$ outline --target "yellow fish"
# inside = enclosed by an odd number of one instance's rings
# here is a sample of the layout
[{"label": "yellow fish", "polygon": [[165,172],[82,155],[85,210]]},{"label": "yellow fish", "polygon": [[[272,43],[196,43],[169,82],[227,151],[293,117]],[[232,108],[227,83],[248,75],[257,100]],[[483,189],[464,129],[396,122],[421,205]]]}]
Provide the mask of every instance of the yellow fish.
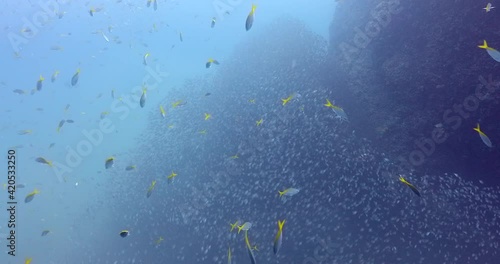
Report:
[{"label": "yellow fish", "polygon": [[160,108],[159,106],[161,114],[164,119],[166,117],[166,113],[163,107],[160,105]]},{"label": "yellow fish", "polygon": [[400,181],[401,182],[408,186],[416,195],[420,197],[421,196],[419,191],[415,186],[410,183],[400,175],[399,179]]},{"label": "yellow fish", "polygon": [[256,260],[254,255],[253,252],[251,245],[248,238],[248,229],[245,233],[245,242],[247,247],[247,251],[250,258],[252,264],[256,264]]},{"label": "yellow fish", "polygon": [[493,147],[491,142],[487,135],[481,131],[480,126],[481,125],[477,124],[477,127],[472,129],[478,132],[480,137],[484,144],[491,148]]},{"label": "yellow fish", "polygon": [[276,254],[278,253],[280,248],[281,248],[282,242],[282,234],[283,227],[285,223],[285,220],[281,221],[278,220],[278,231],[275,238],[274,243],[274,248],[273,246],[274,254]]},{"label": "yellow fish", "polygon": [[233,228],[236,228],[238,226],[240,222],[239,221],[238,219],[234,224],[230,223],[229,223],[231,227],[230,233],[231,232],[235,229]]},{"label": "yellow fish", "polygon": [[248,16],[247,17],[245,27],[247,32],[248,31],[249,31],[253,25],[254,19],[254,14],[257,6],[254,4],[252,4],[252,8]]},{"label": "yellow fish", "polygon": [[42,157],[39,157],[34,160],[40,163],[49,165],[51,167],[53,166],[52,162]]},{"label": "yellow fish", "polygon": [[108,169],[112,167],[113,167],[114,162],[115,158],[114,157],[110,157],[106,159],[105,164],[105,168]]},{"label": "yellow fish", "polygon": [[168,176],[167,177],[168,182],[171,183],[172,183],[174,179],[177,175],[173,170],[172,173]]},{"label": "yellow fish", "polygon": [[291,95],[288,97],[280,100],[282,100],[282,105],[285,106],[293,97],[293,95]]},{"label": "yellow fish", "polygon": [[51,77],[51,82],[55,82],[56,79],[60,72],[57,70],[56,70]]},{"label": "yellow fish", "polygon": [[43,76],[41,74],[37,82],[36,88],[39,92],[42,88],[42,82],[45,80]]},{"label": "yellow fish", "polygon": [[154,190],[156,183],[155,179],[154,182],[153,180],[150,186],[148,189],[147,194],[147,198],[149,198]]},{"label": "yellow fish", "polygon": [[35,195],[41,193],[36,189],[34,189],[34,191],[28,194],[25,198],[25,203],[27,203],[31,202],[34,198]]}]

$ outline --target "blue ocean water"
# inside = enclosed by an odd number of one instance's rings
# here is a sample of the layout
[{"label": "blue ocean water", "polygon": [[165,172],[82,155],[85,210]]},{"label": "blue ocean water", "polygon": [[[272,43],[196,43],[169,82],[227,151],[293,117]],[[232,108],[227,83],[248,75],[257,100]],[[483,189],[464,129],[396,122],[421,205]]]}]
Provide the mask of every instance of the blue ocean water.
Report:
[{"label": "blue ocean water", "polygon": [[[484,21],[470,26],[455,21],[451,11],[442,16],[443,24],[429,26],[418,14],[446,8],[435,1],[421,5],[403,1],[266,1],[226,0],[197,1],[143,0],[94,1],[42,0],[4,3],[1,13],[3,39],[0,43],[2,66],[0,74],[2,177],[0,232],[2,244],[1,263],[252,263],[249,252],[261,263],[497,263],[500,237],[498,123],[498,84],[494,75],[499,66],[488,50],[478,48],[486,37],[491,48],[500,47],[498,36],[492,33],[472,37],[453,33],[456,28],[479,27]],[[486,14],[481,5],[459,3],[466,7],[455,13],[475,21],[485,16],[495,22],[495,8]],[[272,252],[279,238],[278,221],[285,220],[278,254]],[[442,35],[458,40],[455,46],[439,45]],[[463,102],[467,117],[454,108],[457,102]],[[254,17],[251,29],[244,29],[248,17]],[[14,216],[7,210],[16,202]],[[473,131],[478,122],[483,134]],[[484,90],[473,88],[484,82]],[[244,222],[253,224],[245,232]],[[485,135],[492,143],[491,147],[484,141]]]}]

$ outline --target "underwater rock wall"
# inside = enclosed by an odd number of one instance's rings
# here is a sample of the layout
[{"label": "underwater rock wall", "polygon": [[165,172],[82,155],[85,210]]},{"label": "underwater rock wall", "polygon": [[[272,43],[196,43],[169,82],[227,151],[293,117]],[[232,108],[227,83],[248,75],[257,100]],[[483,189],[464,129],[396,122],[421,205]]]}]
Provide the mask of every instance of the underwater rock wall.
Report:
[{"label": "underwater rock wall", "polygon": [[338,3],[330,29],[329,50],[327,70],[328,82],[337,103],[350,114],[351,124],[360,135],[372,139],[381,151],[388,152],[400,159],[405,166],[420,170],[427,168],[462,171],[500,175],[500,165],[493,160],[500,160],[499,152],[485,146],[473,129],[478,121],[494,143],[500,144],[500,113],[499,63],[492,59],[484,50],[477,47],[485,38],[494,49],[500,47],[500,34],[493,28],[495,16],[492,12],[486,13],[481,3],[474,3],[465,1],[447,2],[433,0],[424,2],[392,0],[379,1],[371,0],[354,1],[342,0]]}]

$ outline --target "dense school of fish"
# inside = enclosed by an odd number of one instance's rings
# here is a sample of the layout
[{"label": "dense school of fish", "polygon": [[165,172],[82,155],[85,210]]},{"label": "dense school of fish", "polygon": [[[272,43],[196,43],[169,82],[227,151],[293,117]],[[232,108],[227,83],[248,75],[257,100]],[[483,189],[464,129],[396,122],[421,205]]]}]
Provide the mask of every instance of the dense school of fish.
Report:
[{"label": "dense school of fish", "polygon": [[[327,177],[322,180],[332,191],[330,195],[324,195],[325,190],[317,190],[328,199],[314,207],[327,208],[318,217],[335,226],[335,238],[328,237],[332,246],[330,263],[347,263],[364,251],[355,247],[350,239],[343,245],[341,237],[350,237],[345,219],[365,217],[371,219],[379,225],[366,222],[366,226],[360,227],[362,233],[369,237],[371,233],[390,230],[391,224],[398,227],[382,237],[375,237],[373,243],[366,246],[390,260],[398,249],[391,247],[374,246],[378,241],[380,246],[403,233],[414,233],[420,243],[418,247],[405,249],[421,253],[430,252],[433,246],[432,240],[444,239],[446,243],[469,238],[469,242],[453,246],[459,250],[472,246],[473,241],[484,239],[492,242],[490,246],[482,244],[482,251],[470,255],[469,259],[479,259],[498,247],[500,236],[498,228],[500,198],[498,190],[477,186],[463,180],[456,174],[447,174],[443,177],[421,176],[419,180],[422,190],[408,179],[417,177],[410,171],[405,176],[390,159],[370,148],[368,143],[356,143],[354,132],[343,139],[342,143],[333,143],[328,140],[340,137],[349,121],[346,112],[327,97],[317,96],[315,91],[308,93],[286,93],[280,98],[273,98],[278,102],[273,106],[270,114],[251,120],[252,132],[269,134],[270,138],[250,144],[251,138],[240,145],[236,151],[224,158],[224,165],[243,168],[256,180],[243,182],[241,187],[269,189],[264,182],[265,176],[252,170],[264,162],[254,152],[277,145],[274,141],[287,138],[300,138],[296,131],[286,131],[290,121],[277,120],[279,115],[289,113],[305,116],[306,106],[314,104],[332,112],[325,112],[327,121],[320,127],[317,120],[302,123],[302,129],[307,133],[319,135],[316,143],[310,142],[320,154],[326,154],[330,148],[337,150],[331,157],[343,162],[333,165],[325,159],[313,161],[306,165],[323,168],[323,172],[329,169],[338,173],[339,177]],[[307,213],[317,212],[319,208],[307,209],[312,202],[314,190],[304,187],[310,183],[295,179],[288,181],[290,186],[279,186],[274,194],[282,205],[288,205],[293,198],[299,201],[288,209],[282,207],[278,210],[302,209]],[[273,253],[278,256],[285,240],[294,248],[300,246],[293,236],[308,237],[302,231],[285,229],[289,234],[285,235],[284,223],[290,223],[293,214],[289,212],[277,213],[287,216],[266,224],[265,229],[274,224]],[[257,244],[252,244],[250,239],[253,223],[239,219],[226,219],[229,224],[228,230],[232,238],[244,230],[244,244],[250,263],[255,264],[259,255]],[[178,174],[173,170],[162,179],[149,180],[141,197],[148,199],[154,197],[165,179],[168,185],[177,181]],[[451,220],[458,226],[476,226],[474,234],[447,233],[448,223],[442,223],[437,227],[432,227],[435,219],[426,218],[426,214],[434,214],[440,212],[436,219]],[[104,160],[104,170],[137,171],[138,165],[129,165],[118,168],[115,164],[120,155],[113,155]],[[40,75],[33,90],[27,91],[17,89],[12,92],[19,94],[42,92],[45,78]],[[473,129],[488,148],[495,147],[478,123]],[[253,3],[245,22],[245,30],[249,31],[254,26],[256,7]],[[490,57],[500,63],[500,53],[485,42],[477,47],[486,50]],[[215,115],[205,112],[199,112],[199,120],[214,122],[224,113],[214,111]],[[471,219],[459,218],[463,198],[470,199],[467,211]],[[147,107],[147,88],[144,84],[139,102],[140,109]],[[26,204],[32,202],[41,192],[36,188],[23,199]],[[155,149],[153,145],[162,135],[157,134],[144,141],[148,148]],[[400,210],[402,216],[398,219],[384,219],[390,210]],[[235,245],[228,245],[226,255],[227,263],[232,263]],[[157,117],[151,117],[153,127],[152,132],[164,131],[164,121],[160,130]],[[116,231],[120,237],[127,238],[133,233],[124,226]],[[61,119],[55,130],[59,133],[65,124],[75,123],[74,119]],[[54,163],[44,157],[38,157],[34,161],[54,168]],[[80,78],[80,68],[71,76],[71,86],[76,86]],[[171,101],[171,109],[177,109],[187,104],[186,100]],[[167,119],[166,102],[158,107],[161,119]],[[210,57],[205,64],[206,69],[222,64]],[[248,97],[243,99],[250,105],[258,105],[258,98]],[[406,186],[419,200],[407,196],[400,186]],[[91,8],[87,11],[92,18],[104,8]],[[269,160],[284,161],[282,157],[266,152]],[[148,0],[146,6],[158,10],[157,0]],[[19,136],[31,135],[34,131],[27,129],[16,132]],[[210,135],[207,128],[194,131],[201,136]],[[154,244],[158,246],[165,240],[162,236],[155,236]],[[294,154],[307,160],[305,152],[295,149]],[[61,71],[55,71],[51,77],[51,82],[57,81]],[[150,52],[143,56],[142,64],[148,66]],[[156,162],[153,151],[144,161]],[[455,256],[445,255],[440,257],[447,261],[453,261]],[[40,236],[50,236],[51,230],[43,230]],[[174,129],[173,117],[165,128]],[[213,16],[209,28],[214,28],[217,20]],[[484,9],[489,13],[494,7],[489,4]],[[289,168],[283,170],[283,174],[293,174]],[[298,228],[302,223],[295,221],[293,226]],[[110,113],[102,112],[100,118],[104,118]],[[179,32],[179,41],[183,42],[182,32]],[[34,259],[26,258],[25,263],[29,264]],[[306,225],[316,221],[308,218]],[[251,196],[251,192],[243,192],[242,195]],[[194,212],[183,212],[183,217]],[[483,208],[492,208],[492,214]],[[309,241],[318,240],[314,235]],[[171,142],[187,142],[182,139]],[[201,206],[200,211],[210,208]],[[213,93],[204,93],[205,98]],[[115,99],[113,89],[110,96]],[[333,206],[336,212],[329,212]],[[486,223],[482,218],[492,220]],[[300,171],[310,171],[301,167]],[[100,32],[108,42],[107,36]],[[382,189],[390,194],[384,195]],[[222,136],[217,142],[224,141]],[[360,209],[353,211],[353,206]],[[170,215],[177,215],[170,210]],[[350,192],[352,196],[343,195]],[[272,188],[278,185],[271,183]],[[69,109],[69,103],[64,111]],[[292,148],[297,147],[294,142]]]}]

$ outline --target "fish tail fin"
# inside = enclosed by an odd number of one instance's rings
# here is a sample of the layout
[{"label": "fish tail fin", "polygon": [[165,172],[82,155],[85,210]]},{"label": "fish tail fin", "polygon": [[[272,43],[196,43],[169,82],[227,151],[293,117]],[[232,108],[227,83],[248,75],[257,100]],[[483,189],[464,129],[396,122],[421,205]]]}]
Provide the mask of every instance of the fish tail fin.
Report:
[{"label": "fish tail fin", "polygon": [[481,133],[480,127],[479,123],[477,123],[477,127],[472,129],[476,131],[480,133]]},{"label": "fish tail fin", "polygon": [[478,45],[479,48],[488,49],[490,49],[487,44],[486,40],[482,40],[484,41],[483,45]]},{"label": "fish tail fin", "polygon": [[280,231],[282,229],[285,223],[286,219],[285,219],[282,221],[278,220],[278,224]]},{"label": "fish tail fin", "polygon": [[282,197],[285,193],[285,191],[277,191],[279,192],[279,196]]}]

